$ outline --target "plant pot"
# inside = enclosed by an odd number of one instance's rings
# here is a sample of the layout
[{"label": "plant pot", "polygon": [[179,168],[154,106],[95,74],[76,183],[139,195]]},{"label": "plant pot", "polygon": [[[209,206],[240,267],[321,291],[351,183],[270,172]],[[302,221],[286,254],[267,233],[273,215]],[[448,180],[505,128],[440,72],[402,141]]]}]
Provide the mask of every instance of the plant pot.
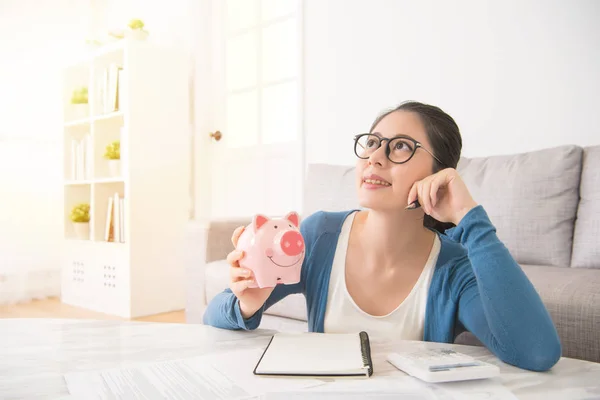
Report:
[{"label": "plant pot", "polygon": [[146,40],[149,34],[148,31],[139,29],[130,29],[126,31],[126,37],[132,39],[141,41]]},{"label": "plant pot", "polygon": [[111,177],[118,177],[121,175],[120,166],[120,161],[121,160],[118,159],[114,160],[110,160],[108,161],[109,169],[109,173]]},{"label": "plant pot", "polygon": [[71,104],[72,116],[71,120],[76,120],[88,118],[89,116],[89,104],[87,103],[78,103],[76,104]]},{"label": "plant pot", "polygon": [[77,239],[85,240],[89,240],[90,235],[89,222],[73,222],[73,224],[75,235]]}]

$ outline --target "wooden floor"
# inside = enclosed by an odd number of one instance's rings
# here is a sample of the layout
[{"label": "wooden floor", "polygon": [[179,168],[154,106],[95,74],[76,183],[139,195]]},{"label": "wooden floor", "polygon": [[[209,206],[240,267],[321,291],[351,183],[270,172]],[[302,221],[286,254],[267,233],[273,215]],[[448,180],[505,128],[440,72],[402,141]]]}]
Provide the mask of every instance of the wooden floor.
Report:
[{"label": "wooden floor", "polygon": [[[55,298],[51,298],[46,300],[37,300],[26,303],[11,305],[0,305],[0,318],[62,318],[116,320],[126,320],[126,319],[96,312],[76,307],[61,303],[59,299]],[[161,322],[168,323],[185,323],[185,314],[184,310],[138,318],[133,319],[139,321]]]}]

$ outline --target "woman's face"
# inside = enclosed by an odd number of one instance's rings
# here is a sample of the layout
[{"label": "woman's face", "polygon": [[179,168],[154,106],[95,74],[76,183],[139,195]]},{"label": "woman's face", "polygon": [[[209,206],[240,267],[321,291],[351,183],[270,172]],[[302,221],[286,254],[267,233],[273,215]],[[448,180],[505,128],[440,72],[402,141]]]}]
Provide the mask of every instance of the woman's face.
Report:
[{"label": "woman's face", "polygon": [[[431,155],[421,149],[417,149],[415,153],[408,162],[401,164],[393,163],[386,155],[386,148],[389,142],[383,140],[380,147],[373,151],[369,151],[370,155],[367,159],[358,159],[356,171],[357,175],[358,197],[360,206],[375,210],[392,211],[400,211],[406,207],[410,189],[415,182],[432,174],[434,160]],[[395,111],[386,116],[376,125],[371,133],[375,134],[384,138],[392,138],[399,135],[405,135],[419,142],[430,151],[432,150],[423,125],[419,116],[415,113],[407,111]],[[414,144],[408,141],[396,141],[391,150],[393,158],[400,159],[410,156]]]}]

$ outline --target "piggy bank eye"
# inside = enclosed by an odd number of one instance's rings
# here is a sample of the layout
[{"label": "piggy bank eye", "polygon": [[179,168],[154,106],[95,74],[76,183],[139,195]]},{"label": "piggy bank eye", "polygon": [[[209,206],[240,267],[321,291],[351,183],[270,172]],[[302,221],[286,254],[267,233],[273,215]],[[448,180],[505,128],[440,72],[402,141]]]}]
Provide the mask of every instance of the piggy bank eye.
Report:
[{"label": "piggy bank eye", "polygon": [[288,224],[291,229],[292,227],[292,225],[290,224]]},{"label": "piggy bank eye", "polygon": [[277,229],[277,225],[276,226],[275,224],[274,229]]}]

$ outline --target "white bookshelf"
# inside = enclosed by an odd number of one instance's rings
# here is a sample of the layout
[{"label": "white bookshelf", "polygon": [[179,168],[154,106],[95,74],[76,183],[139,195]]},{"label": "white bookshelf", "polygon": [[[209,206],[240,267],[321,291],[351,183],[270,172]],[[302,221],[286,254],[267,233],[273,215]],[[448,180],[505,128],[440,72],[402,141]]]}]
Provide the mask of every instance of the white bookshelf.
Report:
[{"label": "white bookshelf", "polygon": [[[150,43],[124,40],[106,47],[65,67],[63,76],[64,130],[64,230],[62,272],[62,302],[125,318],[131,318],[182,309],[185,305],[184,264],[181,260],[185,229],[189,216],[189,161],[190,149],[188,83],[188,67],[186,54],[176,49],[161,47]],[[116,194],[123,199],[123,238],[118,241],[107,241],[105,234],[109,198]],[[104,107],[103,89],[106,69],[112,65],[123,67],[118,82],[119,102],[117,109]],[[90,204],[90,239],[78,239],[69,217],[72,207],[82,201]],[[121,173],[117,176],[110,176],[107,161],[103,157],[106,146],[114,140],[121,140]],[[84,140],[87,138],[85,174],[73,174],[73,140]],[[73,89],[87,85],[89,105],[81,110],[69,103]]]}]

